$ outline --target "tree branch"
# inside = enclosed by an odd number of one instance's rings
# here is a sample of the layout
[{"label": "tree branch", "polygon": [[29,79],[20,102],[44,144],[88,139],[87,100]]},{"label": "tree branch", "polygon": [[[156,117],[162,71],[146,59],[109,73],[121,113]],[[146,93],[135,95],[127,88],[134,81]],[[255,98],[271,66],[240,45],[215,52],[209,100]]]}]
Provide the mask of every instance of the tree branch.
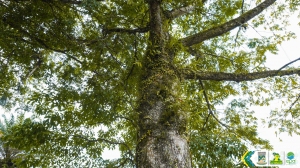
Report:
[{"label": "tree branch", "polygon": [[220,121],[214,114],[211,108],[211,105],[210,105],[208,97],[202,81],[200,79],[199,82],[203,91],[204,97],[207,104],[207,105],[209,112],[209,113],[204,124],[203,125],[202,130],[204,130],[205,126],[207,123],[210,116],[210,115],[220,124],[228,129],[230,129],[229,126],[228,126]]},{"label": "tree branch", "polygon": [[280,71],[291,64],[297,61],[300,61],[300,57],[286,64],[277,70],[278,71]]},{"label": "tree branch", "polygon": [[183,69],[182,72],[183,78],[188,79],[208,80],[223,81],[234,81],[238,82],[245,81],[251,81],[264,78],[278,76],[284,76],[297,74],[300,75],[300,69],[288,70],[283,71],[273,70],[260,72],[246,73],[235,73],[215,72],[196,72],[191,70],[185,69]]},{"label": "tree branch", "polygon": [[[300,95],[299,93],[296,99],[290,106],[288,110],[289,111],[291,111],[292,108],[297,102],[298,101],[300,100]],[[294,117],[293,115],[292,117]]]},{"label": "tree branch", "polygon": [[103,30],[103,34],[106,35],[114,32],[121,33],[127,33],[131,34],[138,33],[145,33],[149,31],[149,26],[145,26],[147,27],[132,29],[117,28],[113,28],[109,29],[105,28]]},{"label": "tree branch", "polygon": [[195,9],[195,6],[191,5],[183,7],[181,7],[181,8],[165,12],[167,13],[165,14],[168,19],[174,19],[181,16],[186,14],[190,12]]},{"label": "tree branch", "polygon": [[[74,4],[81,4],[85,1],[77,0],[59,0],[63,3]],[[103,0],[95,0],[98,1],[105,1]],[[50,1],[48,0],[43,0],[46,1]],[[49,0],[52,1],[54,0]]]},{"label": "tree branch", "polygon": [[38,59],[36,63],[35,64],[34,68],[27,74],[24,80],[25,83],[27,79],[31,77],[34,72],[40,67],[43,62],[41,58],[38,56],[38,58],[36,59]]},{"label": "tree branch", "polygon": [[113,141],[102,138],[91,138],[91,139],[85,136],[81,135],[70,135],[71,137],[78,138],[82,139],[88,142],[88,143],[95,142],[102,142],[114,145],[122,145],[126,147],[129,152],[129,154],[132,155],[130,156],[134,158],[134,156],[129,146],[124,142]]},{"label": "tree branch", "polygon": [[[13,28],[17,30],[22,33],[26,36],[33,41],[37,42],[40,45],[45,49],[52,50],[52,51],[64,54],[70,58],[81,64],[84,63],[75,57],[66,53],[66,50],[57,49],[53,48],[46,43],[45,40],[43,40],[38,37],[31,34],[27,31],[22,28],[23,27],[18,26],[11,22],[9,22],[5,20],[2,20],[6,23]],[[31,44],[33,43],[21,37],[17,37],[24,42],[29,43],[27,44]]]},{"label": "tree branch", "polygon": [[194,56],[198,59],[202,59],[206,57],[204,56],[210,56],[218,58],[221,58],[225,60],[229,60],[233,65],[233,60],[235,59],[231,58],[227,58],[231,56],[223,56],[207,52],[201,52],[196,50],[191,47],[189,47],[188,50],[189,53]]},{"label": "tree branch", "polygon": [[263,11],[268,7],[276,2],[276,0],[266,0],[254,8],[250,10],[238,17],[220,25],[209,29],[204,31],[184,38],[179,40],[185,46],[191,46],[202,42],[208,39],[210,39],[221,35],[232,30],[237,27],[245,23],[253,18],[259,14]]},{"label": "tree branch", "polygon": [[[169,19],[173,19],[177,18],[181,16],[189,13],[195,9],[195,5],[187,5],[189,6],[185,6],[177,9],[174,9],[170,11],[165,11],[165,16]],[[206,0],[202,0],[202,4],[203,4],[208,1]]]},{"label": "tree branch", "polygon": [[[235,45],[236,47],[238,37],[240,32],[242,28],[246,29],[245,24],[244,26],[240,26],[237,32],[235,40]],[[245,14],[244,13],[244,0],[242,2],[241,11],[241,15]]]},{"label": "tree branch", "polygon": [[[81,0],[59,0],[59,2],[64,3],[78,5],[83,3],[85,1]],[[21,2],[32,1],[30,0],[13,0],[18,3]],[[56,1],[52,0],[42,0],[42,1],[48,3],[52,3]],[[103,0],[95,0],[100,2],[101,1],[105,1]]]}]

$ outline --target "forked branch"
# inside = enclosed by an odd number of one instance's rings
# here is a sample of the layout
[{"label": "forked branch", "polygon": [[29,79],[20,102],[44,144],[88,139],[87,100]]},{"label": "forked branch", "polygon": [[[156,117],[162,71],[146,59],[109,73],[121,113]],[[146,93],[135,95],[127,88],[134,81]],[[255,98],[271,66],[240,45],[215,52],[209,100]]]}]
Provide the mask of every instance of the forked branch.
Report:
[{"label": "forked branch", "polygon": [[217,26],[203,31],[190,36],[184,38],[180,40],[183,45],[186,46],[191,46],[197,44],[198,44],[204,41],[221,35],[234,29],[234,28],[238,27],[243,24],[250,20],[259,14],[271,5],[275,3],[277,1],[275,0],[266,0],[254,8],[246,12],[240,16],[227,22]]}]

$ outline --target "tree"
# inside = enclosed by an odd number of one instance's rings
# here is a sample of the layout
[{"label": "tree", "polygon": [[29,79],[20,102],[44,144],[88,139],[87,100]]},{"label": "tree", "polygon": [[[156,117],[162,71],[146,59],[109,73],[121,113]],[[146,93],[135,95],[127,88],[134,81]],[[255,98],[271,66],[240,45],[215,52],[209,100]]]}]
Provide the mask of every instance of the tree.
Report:
[{"label": "tree", "polygon": [[[272,0],[256,1],[232,0],[215,1],[169,0],[106,1],[92,0],[44,0],[28,1],[9,0],[0,2],[1,22],[1,80],[0,86],[3,100],[7,108],[24,104],[25,110],[32,112],[37,118],[33,120],[26,120],[23,125],[14,129],[14,137],[6,137],[7,141],[19,149],[26,151],[31,160],[27,159],[23,166],[56,165],[64,161],[50,159],[69,157],[79,165],[80,150],[84,149],[85,155],[92,159],[99,159],[94,163],[100,167],[189,167],[236,167],[248,144],[270,148],[269,142],[256,136],[256,120],[250,108],[251,105],[266,105],[277,97],[283,97],[292,104],[284,111],[272,111],[269,126],[281,122],[280,128],[291,133],[299,133],[299,88],[299,79],[300,69],[283,67],[279,70],[271,70],[264,66],[266,59],[266,53],[276,54],[278,45],[296,35],[285,29],[287,16],[298,10],[299,0],[280,1]],[[113,149],[117,147],[121,150],[121,158],[113,161],[101,160],[101,154],[105,148]],[[247,30],[261,28],[273,33],[270,35],[262,35],[258,38],[246,35]],[[226,99],[231,99],[225,110],[220,111],[216,110]],[[287,116],[293,117],[293,125]],[[243,95],[240,99],[233,97]],[[39,156],[38,160],[31,156]]]},{"label": "tree", "polygon": [[21,124],[22,120],[25,117],[23,116],[19,116],[19,118],[17,121],[15,120],[13,115],[11,115],[10,119],[7,119],[7,118],[4,114],[3,117],[4,120],[0,122],[0,167],[15,167],[14,161],[20,158],[20,156],[22,153],[23,152],[19,150],[9,146],[2,138],[2,136],[6,136],[9,135],[12,127],[18,124]]}]

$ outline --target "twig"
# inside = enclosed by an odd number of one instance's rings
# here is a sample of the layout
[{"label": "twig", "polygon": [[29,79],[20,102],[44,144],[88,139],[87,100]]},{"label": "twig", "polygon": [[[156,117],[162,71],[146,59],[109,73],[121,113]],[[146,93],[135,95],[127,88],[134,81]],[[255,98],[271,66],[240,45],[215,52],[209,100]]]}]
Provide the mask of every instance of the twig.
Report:
[{"label": "twig", "polygon": [[39,68],[42,63],[42,60],[39,59],[37,63],[36,62],[36,66],[28,73],[28,76],[27,74],[24,80],[25,81],[32,76],[33,73]]},{"label": "twig", "polygon": [[297,61],[300,61],[300,57],[286,64],[277,70],[278,72],[277,73],[286,67],[293,63]]},{"label": "twig", "polygon": [[288,110],[289,112],[291,110],[294,105],[295,105],[298,100],[300,100],[300,94],[299,94],[295,101],[291,104]]},{"label": "twig", "polygon": [[[236,35],[235,41],[235,45],[236,47],[238,37],[242,27],[242,25],[241,25],[238,30],[237,34]],[[244,14],[244,8],[243,10],[244,6],[244,0],[242,2],[241,11],[241,15]]]},{"label": "twig", "polygon": [[125,146],[128,150],[129,151],[129,155],[134,158],[134,156],[130,148],[126,143],[122,142],[117,142],[105,139],[104,138],[90,139],[81,135],[69,135],[75,138],[78,138],[83,139],[89,142],[103,142],[115,145],[121,145]]},{"label": "twig", "polygon": [[124,119],[130,122],[133,126],[137,128],[138,127],[136,123],[131,119],[127,117],[125,117],[121,115],[116,115],[117,118]]},{"label": "twig", "polygon": [[207,105],[209,112],[209,113],[203,126],[202,130],[204,130],[204,128],[206,124],[208,121],[210,115],[221,125],[227,128],[228,130],[229,128],[230,127],[220,121],[214,114],[211,108],[211,106],[209,102],[208,97],[206,93],[206,91],[204,87],[203,83],[200,79],[199,82],[203,90],[203,92]]}]

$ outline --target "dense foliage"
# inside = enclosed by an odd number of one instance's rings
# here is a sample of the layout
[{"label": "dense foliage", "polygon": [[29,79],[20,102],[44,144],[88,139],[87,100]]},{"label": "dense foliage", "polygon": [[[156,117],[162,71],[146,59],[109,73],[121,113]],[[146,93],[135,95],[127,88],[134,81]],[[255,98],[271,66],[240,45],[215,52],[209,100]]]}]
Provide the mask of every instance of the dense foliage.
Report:
[{"label": "dense foliage", "polygon": [[17,120],[16,121],[14,115],[11,115],[10,119],[8,119],[4,114],[2,119],[0,122],[0,163],[0,167],[6,168],[14,167],[16,166],[14,162],[15,161],[19,159],[22,159],[22,151],[19,150],[10,146],[8,142],[2,139],[2,137],[11,135],[11,128],[17,125],[21,125],[23,121],[24,117],[23,115],[19,116]]},{"label": "dense foliage", "polygon": [[[152,120],[153,116],[140,115],[145,103],[144,97],[151,99],[148,104],[155,104],[154,100],[162,98],[166,107],[173,110],[162,114],[163,119],[159,120],[166,128],[175,125],[181,135],[188,143],[193,167],[242,167],[239,160],[249,145],[264,148],[270,148],[269,142],[257,137],[256,119],[251,109],[253,105],[267,106],[272,100],[280,98],[286,103],[285,108],[272,111],[268,124],[290,133],[299,133],[300,124],[299,119],[300,100],[299,81],[300,68],[290,66],[277,70],[271,70],[264,66],[267,53],[276,54],[281,43],[295,37],[294,33],[286,29],[287,22],[286,17],[298,11],[300,0],[224,0],[220,1],[204,0],[200,1],[188,0],[125,0],[0,0],[0,104],[9,110],[16,106],[31,117],[11,129],[10,133],[1,139],[17,149],[24,151],[22,158],[15,161],[21,167],[37,166],[66,167],[133,167],[137,164],[138,144],[143,144],[144,139],[151,136],[151,128],[147,134],[141,135],[146,120]],[[119,149],[121,157],[115,160],[105,160],[101,157],[104,149]],[[272,33],[253,35],[246,33],[250,29],[267,31]],[[161,56],[163,60],[152,66],[152,61]],[[179,111],[187,124],[180,123],[182,119],[176,115]],[[159,69],[159,73],[154,73],[154,69]],[[171,86],[174,81],[176,86]]]}]

